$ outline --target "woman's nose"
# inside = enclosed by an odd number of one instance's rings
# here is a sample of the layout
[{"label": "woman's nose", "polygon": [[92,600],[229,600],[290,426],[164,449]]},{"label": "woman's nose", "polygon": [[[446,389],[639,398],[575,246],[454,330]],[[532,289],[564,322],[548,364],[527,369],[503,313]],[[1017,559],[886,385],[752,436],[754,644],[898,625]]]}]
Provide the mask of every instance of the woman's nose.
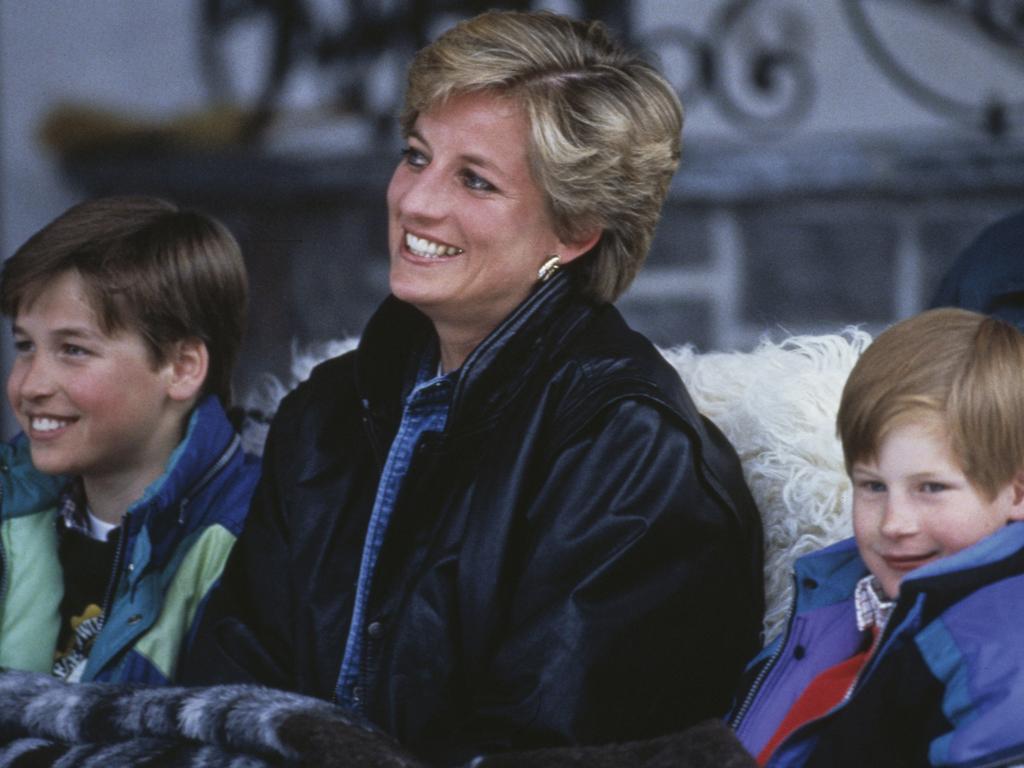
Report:
[{"label": "woman's nose", "polygon": [[450,201],[450,191],[443,182],[443,179],[429,166],[416,173],[410,173],[401,181],[396,201],[402,215],[412,219],[436,220],[444,217]]}]

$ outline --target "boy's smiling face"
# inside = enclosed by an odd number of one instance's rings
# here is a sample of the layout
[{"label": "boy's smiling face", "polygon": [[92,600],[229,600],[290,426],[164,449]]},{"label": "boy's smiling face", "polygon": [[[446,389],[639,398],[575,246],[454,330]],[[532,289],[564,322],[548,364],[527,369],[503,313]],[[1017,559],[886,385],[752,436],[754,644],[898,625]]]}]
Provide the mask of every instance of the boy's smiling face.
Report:
[{"label": "boy's smiling face", "polygon": [[911,570],[972,545],[1013,520],[1024,519],[1024,484],[1019,477],[1005,486],[991,500],[968,480],[951,452],[945,432],[935,421],[920,420],[894,426],[880,444],[877,458],[853,463],[852,467],[854,531],[861,556],[890,599],[897,596],[901,580]]},{"label": "boy's smiling face", "polygon": [[109,336],[100,326],[78,274],[69,271],[58,277],[17,313],[14,323],[15,360],[7,385],[8,398],[20,424],[30,440],[32,461],[39,470],[53,474],[82,475],[88,496],[90,484],[102,483],[121,492],[141,491],[162,473],[165,463],[181,437],[181,413],[167,393],[174,373],[170,362],[156,366],[142,338],[137,332],[121,331]]}]

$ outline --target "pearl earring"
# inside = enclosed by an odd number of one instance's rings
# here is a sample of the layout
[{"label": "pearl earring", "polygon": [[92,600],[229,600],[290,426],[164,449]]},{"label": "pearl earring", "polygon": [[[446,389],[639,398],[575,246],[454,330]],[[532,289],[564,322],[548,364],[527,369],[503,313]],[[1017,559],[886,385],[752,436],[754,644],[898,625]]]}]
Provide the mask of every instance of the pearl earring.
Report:
[{"label": "pearl earring", "polygon": [[543,264],[538,271],[538,278],[540,282],[545,282],[551,278],[560,268],[560,257],[557,255],[551,255]]}]

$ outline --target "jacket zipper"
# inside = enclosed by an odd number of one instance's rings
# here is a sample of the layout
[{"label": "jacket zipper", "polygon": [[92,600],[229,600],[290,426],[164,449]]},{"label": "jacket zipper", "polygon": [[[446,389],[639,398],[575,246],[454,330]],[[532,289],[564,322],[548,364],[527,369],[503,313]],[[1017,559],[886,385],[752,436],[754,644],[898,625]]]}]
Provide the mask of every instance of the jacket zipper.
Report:
[{"label": "jacket zipper", "polygon": [[[107,587],[103,604],[102,613],[104,624],[112,604],[116,587],[120,574],[126,539],[128,538],[128,526],[131,516],[131,512],[126,512],[121,520],[120,533],[115,551],[114,565],[110,580]],[[240,446],[242,440],[236,435],[215,463],[191,489],[188,496],[184,496],[179,506],[179,523],[183,521],[185,509],[192,495],[197,493],[226,465]]]},{"label": "jacket zipper", "polygon": [[109,580],[102,607],[100,632],[106,622],[116,589],[116,585],[119,579],[124,548],[127,537],[128,525],[130,516],[127,512],[122,518],[121,523],[121,527],[118,539],[111,576]]},{"label": "jacket zipper", "polygon": [[[781,751],[784,746],[805,729],[829,718],[845,706],[859,687],[862,681],[867,679],[878,664],[883,654],[885,643],[897,636],[899,628],[892,621],[890,616],[890,620],[877,640],[877,644],[867,660],[855,676],[853,681],[840,701],[826,712],[815,718],[800,725],[782,740],[777,746],[773,756]],[[913,605],[902,618],[899,626],[908,621],[913,610]],[[994,766],[999,766],[1004,764],[995,762]],[[975,766],[975,768],[986,768],[983,766]],[[770,757],[767,765],[771,764]]]},{"label": "jacket zipper", "polygon": [[796,613],[797,587],[797,579],[794,573],[793,583],[793,601],[790,608],[785,631],[775,652],[767,659],[751,685],[749,692],[734,716],[729,719],[729,724],[734,732],[738,731],[760,688],[767,676],[772,670],[785,649],[787,647]]},{"label": "jacket zipper", "polygon": [[[104,628],[115,597],[117,587],[121,574],[131,513],[127,511],[122,518],[120,528],[111,575],[106,590],[102,606],[98,635]],[[241,445],[241,438],[236,434],[218,460],[190,490],[190,495],[194,495],[206,485],[228,462]],[[191,496],[185,496],[182,501],[179,510],[179,524],[183,520],[185,508]]]},{"label": "jacket zipper", "polygon": [[241,437],[236,434],[217,460],[207,471],[187,492],[179,503],[178,521],[180,525],[184,521],[186,509],[192,497],[198,494],[229,462],[241,446]]}]

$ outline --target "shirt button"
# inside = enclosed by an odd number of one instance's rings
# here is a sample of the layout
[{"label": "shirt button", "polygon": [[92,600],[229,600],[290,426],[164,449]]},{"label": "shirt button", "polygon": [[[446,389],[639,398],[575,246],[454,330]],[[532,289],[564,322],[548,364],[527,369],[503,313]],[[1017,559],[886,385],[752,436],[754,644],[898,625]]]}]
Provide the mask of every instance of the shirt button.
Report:
[{"label": "shirt button", "polygon": [[383,633],[383,627],[381,623],[376,620],[368,625],[367,632],[370,638],[379,639]]}]

